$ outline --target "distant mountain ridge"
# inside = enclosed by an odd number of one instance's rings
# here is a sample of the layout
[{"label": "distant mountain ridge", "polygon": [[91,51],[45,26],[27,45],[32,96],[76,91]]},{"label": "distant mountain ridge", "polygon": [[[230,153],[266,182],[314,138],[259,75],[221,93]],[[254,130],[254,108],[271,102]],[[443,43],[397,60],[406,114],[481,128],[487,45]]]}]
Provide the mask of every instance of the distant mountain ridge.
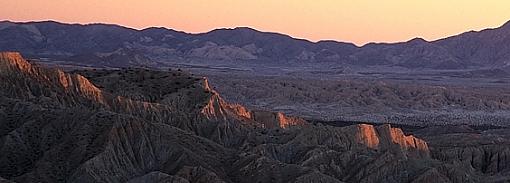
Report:
[{"label": "distant mountain ridge", "polygon": [[351,43],[328,41],[311,42],[306,40],[293,38],[287,35],[276,33],[262,32],[251,28],[217,29],[206,33],[192,34],[165,28],[150,28],[139,30],[108,24],[67,24],[51,21],[22,23],[6,21],[1,21],[0,26],[0,51],[18,51],[30,57],[38,57],[68,60],[100,66],[117,66],[150,65],[155,66],[174,60],[198,59],[211,60],[252,60],[262,62],[278,63],[315,62],[332,62],[341,65],[380,66],[395,66],[416,69],[426,68],[433,69],[495,68],[510,67],[510,22],[498,28],[479,31],[473,31],[431,42],[418,38],[406,42],[396,43],[372,43],[359,47]]}]

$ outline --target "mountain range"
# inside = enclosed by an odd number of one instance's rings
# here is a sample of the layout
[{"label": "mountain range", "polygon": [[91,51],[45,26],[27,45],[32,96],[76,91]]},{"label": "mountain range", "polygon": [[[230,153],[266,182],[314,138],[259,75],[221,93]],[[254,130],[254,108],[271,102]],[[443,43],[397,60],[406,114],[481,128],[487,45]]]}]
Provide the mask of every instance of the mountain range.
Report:
[{"label": "mountain range", "polygon": [[71,61],[85,65],[118,67],[129,66],[160,66],[173,62],[195,60],[206,62],[211,60],[226,61],[248,61],[263,64],[268,63],[284,65],[290,67],[299,67],[300,63],[332,63],[338,65],[403,67],[413,69],[453,69],[508,68],[510,64],[510,22],[506,23],[499,28],[468,32],[458,35],[434,41],[428,41],[418,38],[406,42],[396,43],[372,43],[359,47],[351,43],[332,41],[311,42],[303,39],[296,39],[284,34],[263,32],[244,27],[231,29],[219,29],[199,34],[191,34],[164,28],[150,28],[139,30],[123,27],[118,25],[100,24],[67,24],[51,21],[23,23],[19,22],[1,21],[0,26],[0,51],[18,51],[30,58]]}]

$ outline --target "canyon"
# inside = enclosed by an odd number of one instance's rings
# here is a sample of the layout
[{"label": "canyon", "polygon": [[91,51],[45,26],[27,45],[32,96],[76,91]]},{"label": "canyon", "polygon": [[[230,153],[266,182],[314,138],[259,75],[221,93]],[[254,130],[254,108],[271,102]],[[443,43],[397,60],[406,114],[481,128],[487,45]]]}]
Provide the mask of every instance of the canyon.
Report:
[{"label": "canyon", "polygon": [[510,90],[510,21],[497,28],[468,32],[434,41],[417,38],[402,43],[371,43],[361,46],[343,42],[327,41],[312,42],[277,33],[263,32],[247,27],[214,30],[205,33],[193,34],[157,27],[140,30],[109,24],[68,24],[51,21],[35,22],[0,21],[0,182],[180,182],[184,183],[221,182],[296,182],[301,183],[318,182],[414,182],[510,182]]},{"label": "canyon", "polygon": [[390,124],[379,125],[362,123],[340,126],[314,122],[277,112],[250,109],[240,104],[229,103],[211,86],[206,78],[179,70],[153,70],[140,68],[75,70],[70,72],[31,63],[15,52],[1,52],[0,57],[0,155],[0,175],[2,182],[483,182],[500,182],[510,180],[509,147],[510,137],[506,128],[480,129],[470,126],[431,126],[411,129]]},{"label": "canyon", "polygon": [[277,111],[311,120],[334,121],[366,121],[382,123],[389,122],[421,126],[434,125],[491,125],[506,127],[510,118],[508,108],[510,101],[509,87],[510,79],[509,54],[510,23],[504,23],[499,27],[476,31],[471,31],[432,41],[417,38],[398,43],[370,43],[359,47],[350,43],[324,40],[316,42],[293,38],[285,34],[259,31],[251,28],[218,29],[198,34],[193,34],[160,27],[154,27],[141,30],[110,24],[69,24],[52,21],[32,22],[0,21],[0,51],[14,51],[23,53],[27,59],[39,64],[71,71],[78,69],[119,69],[131,67],[155,70],[179,69],[206,77],[229,102],[242,104],[256,111]]}]

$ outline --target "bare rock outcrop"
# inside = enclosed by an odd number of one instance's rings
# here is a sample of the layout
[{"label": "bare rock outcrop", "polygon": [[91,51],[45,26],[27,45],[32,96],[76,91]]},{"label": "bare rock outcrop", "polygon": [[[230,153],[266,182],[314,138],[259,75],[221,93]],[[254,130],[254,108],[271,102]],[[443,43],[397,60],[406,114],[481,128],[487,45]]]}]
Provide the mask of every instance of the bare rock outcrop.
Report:
[{"label": "bare rock outcrop", "polygon": [[423,140],[415,137],[412,135],[405,135],[401,128],[393,128],[389,125],[382,125],[377,127],[378,134],[380,135],[381,140],[381,146],[390,149],[400,148],[404,152],[415,153],[416,155],[428,157],[430,153],[427,143]]},{"label": "bare rock outcrop", "polygon": [[32,99],[42,95],[63,103],[72,103],[76,104],[85,103],[91,103],[81,100],[74,100],[64,101],[66,98],[60,98],[55,94],[72,95],[73,99],[80,98],[88,100],[92,102],[101,104],[105,102],[102,92],[91,83],[87,79],[80,75],[75,75],[64,73],[63,71],[55,69],[47,69],[33,66],[21,57],[20,53],[12,52],[2,52],[0,55],[0,77],[4,82],[1,83],[4,88],[2,91],[5,95],[23,99]]},{"label": "bare rock outcrop", "polygon": [[267,128],[288,128],[292,126],[299,126],[306,125],[306,121],[300,118],[294,117],[290,117],[280,112],[257,111],[256,111],[252,111],[251,115],[253,120],[256,121],[262,122],[263,126]]},{"label": "bare rock outcrop", "polygon": [[[450,170],[458,164],[443,163],[430,157],[430,151],[426,142],[388,125],[377,126],[362,124],[340,127],[325,126],[320,124],[310,124],[299,118],[289,117],[277,112],[252,111],[236,104],[230,104],[208,85],[207,80],[178,71],[154,71],[139,69],[77,71],[71,74],[55,69],[42,68],[31,64],[16,53],[2,53],[0,57],[0,152],[0,177],[17,182],[329,182],[410,182],[478,180],[472,171],[465,169]],[[468,180],[464,175],[474,176]]]}]

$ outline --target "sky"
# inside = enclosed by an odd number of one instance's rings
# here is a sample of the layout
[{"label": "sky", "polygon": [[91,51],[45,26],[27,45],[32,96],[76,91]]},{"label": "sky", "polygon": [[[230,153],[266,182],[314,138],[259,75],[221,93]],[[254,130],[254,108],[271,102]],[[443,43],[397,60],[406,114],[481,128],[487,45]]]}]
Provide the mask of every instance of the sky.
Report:
[{"label": "sky", "polygon": [[430,41],[472,30],[478,30],[498,27],[510,20],[510,1],[506,0],[249,0],[93,0],[0,0],[0,20],[25,21],[53,20],[68,23],[106,23],[117,24],[138,29],[156,26],[169,28],[191,33],[200,33],[219,28],[248,27],[263,31],[284,33],[297,38],[307,39],[312,41],[325,40],[334,40],[354,43],[358,45],[363,45],[370,42],[400,42],[420,37]]}]

